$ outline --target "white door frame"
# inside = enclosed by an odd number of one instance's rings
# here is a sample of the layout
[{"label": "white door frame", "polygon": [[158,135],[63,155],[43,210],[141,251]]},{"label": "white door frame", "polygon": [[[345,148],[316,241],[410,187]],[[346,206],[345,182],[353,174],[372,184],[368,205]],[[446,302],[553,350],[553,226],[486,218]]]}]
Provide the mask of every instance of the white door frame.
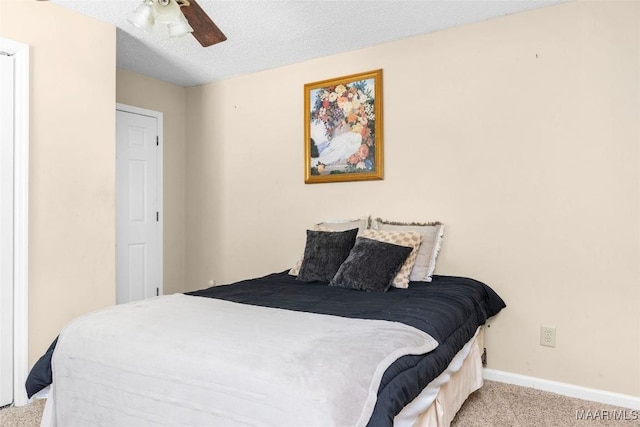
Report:
[{"label": "white door frame", "polygon": [[[158,195],[157,193],[159,214],[158,223],[158,245],[160,268],[158,289],[159,287],[159,295],[163,295],[164,286],[163,251],[163,228],[164,220],[163,197],[164,188],[163,183],[163,113],[121,103],[116,103],[116,111],[119,111],[142,115],[156,118],[157,124],[159,150],[158,151]],[[118,267],[116,260],[116,269]]]},{"label": "white door frame", "polygon": [[30,73],[29,56],[29,46],[9,39],[0,37],[0,50],[10,53],[14,56],[15,66],[14,144],[14,300],[14,356],[13,360],[14,368],[14,404],[19,407],[29,402],[24,385],[28,374],[28,232],[29,162],[29,77]]}]

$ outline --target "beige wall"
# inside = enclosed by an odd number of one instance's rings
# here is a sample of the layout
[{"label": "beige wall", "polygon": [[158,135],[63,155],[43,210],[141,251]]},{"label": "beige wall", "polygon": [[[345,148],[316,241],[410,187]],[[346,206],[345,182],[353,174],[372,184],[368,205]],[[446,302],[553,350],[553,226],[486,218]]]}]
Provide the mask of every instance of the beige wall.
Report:
[{"label": "beige wall", "polygon": [[[640,250],[639,98],[640,4],[636,2],[573,2],[187,89],[187,271],[189,287],[205,287],[210,277],[224,283],[291,267],[304,248],[304,228],[322,219],[375,215],[398,220],[441,220],[448,226],[437,273],[472,276],[491,285],[506,301],[508,308],[492,321],[487,336],[490,368],[640,397]],[[303,84],[378,68],[384,69],[385,180],[381,181],[307,185],[303,184]],[[557,327],[557,349],[539,347],[539,326]]]},{"label": "beige wall", "polygon": [[[117,101],[165,112],[165,205],[165,292],[181,291],[186,249],[187,290],[206,286],[209,278],[224,282],[285,269],[294,263],[304,246],[304,228],[319,220],[372,214],[394,219],[441,220],[448,225],[437,273],[468,275],[487,282],[504,297],[509,307],[493,321],[487,337],[491,368],[633,395],[640,396],[640,271],[639,75],[640,5],[634,2],[574,2],[189,89],[180,88],[118,70]],[[115,28],[45,2],[0,0],[0,35],[31,45],[30,300],[30,363],[35,361],[64,324],[77,315],[115,303],[114,106],[116,99]],[[302,88],[305,83],[377,68],[384,68],[385,181],[304,185],[302,160]],[[554,350],[538,346],[539,325],[558,327],[558,346]],[[186,187],[186,209],[180,193]],[[186,215],[186,241],[181,220]]]},{"label": "beige wall", "polygon": [[185,291],[185,246],[186,242],[185,213],[186,204],[185,195],[185,184],[186,132],[185,128],[186,112],[186,89],[178,86],[123,69],[117,69],[117,102],[156,111],[163,112],[163,130],[164,134],[163,157],[163,182],[164,186],[163,201],[163,232],[164,246],[163,271],[164,293],[168,294]]},{"label": "beige wall", "polygon": [[115,64],[116,36],[114,27],[83,16],[49,2],[0,0],[0,36],[30,45],[31,86],[30,102],[29,273],[29,357],[31,365],[43,353],[65,323],[83,313],[113,304],[115,300],[115,151]]}]

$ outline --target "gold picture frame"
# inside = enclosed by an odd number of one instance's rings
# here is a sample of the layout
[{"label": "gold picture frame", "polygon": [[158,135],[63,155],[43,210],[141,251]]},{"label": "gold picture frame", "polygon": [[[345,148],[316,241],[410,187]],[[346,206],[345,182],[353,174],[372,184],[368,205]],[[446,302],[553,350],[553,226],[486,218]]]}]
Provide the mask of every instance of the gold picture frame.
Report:
[{"label": "gold picture frame", "polygon": [[382,69],[325,80],[304,85],[304,147],[305,183],[318,183],[375,180],[383,180]]}]

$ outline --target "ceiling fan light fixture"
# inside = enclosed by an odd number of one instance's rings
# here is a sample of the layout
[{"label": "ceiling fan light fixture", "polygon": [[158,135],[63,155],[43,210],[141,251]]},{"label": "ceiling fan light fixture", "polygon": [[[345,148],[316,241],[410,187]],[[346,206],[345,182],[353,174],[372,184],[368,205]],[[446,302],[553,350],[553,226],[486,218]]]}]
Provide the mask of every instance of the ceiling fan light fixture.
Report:
[{"label": "ceiling fan light fixture", "polygon": [[194,31],[184,16],[181,14],[175,22],[168,24],[169,36],[173,38],[176,37],[182,37]]},{"label": "ceiling fan light fixture", "polygon": [[155,21],[153,12],[152,7],[155,1],[151,0],[146,0],[134,11],[133,15],[128,18],[128,21],[135,26],[142,29],[147,31],[151,31],[153,27]]},{"label": "ceiling fan light fixture", "polygon": [[172,24],[178,21],[180,17],[184,17],[177,2],[174,0],[155,0],[153,9],[155,21],[161,23],[168,24]]}]

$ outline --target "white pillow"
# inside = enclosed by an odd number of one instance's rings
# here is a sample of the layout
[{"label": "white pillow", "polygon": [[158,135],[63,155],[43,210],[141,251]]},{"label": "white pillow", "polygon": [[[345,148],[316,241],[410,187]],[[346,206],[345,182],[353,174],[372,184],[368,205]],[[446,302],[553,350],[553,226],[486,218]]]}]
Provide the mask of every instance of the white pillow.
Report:
[{"label": "white pillow", "polygon": [[440,249],[442,242],[444,230],[444,224],[439,222],[419,223],[406,223],[390,221],[377,218],[372,221],[372,229],[377,230],[400,231],[408,231],[417,232],[423,235],[422,242],[418,251],[417,257],[409,278],[412,281],[423,281],[430,282],[436,267],[436,259]]},{"label": "white pillow", "polygon": [[327,229],[327,231],[344,231],[356,228],[360,229],[358,230],[358,236],[360,236],[364,230],[369,229],[370,219],[368,216],[362,218],[350,220],[340,220],[326,221],[318,223],[313,227],[321,227]]}]

